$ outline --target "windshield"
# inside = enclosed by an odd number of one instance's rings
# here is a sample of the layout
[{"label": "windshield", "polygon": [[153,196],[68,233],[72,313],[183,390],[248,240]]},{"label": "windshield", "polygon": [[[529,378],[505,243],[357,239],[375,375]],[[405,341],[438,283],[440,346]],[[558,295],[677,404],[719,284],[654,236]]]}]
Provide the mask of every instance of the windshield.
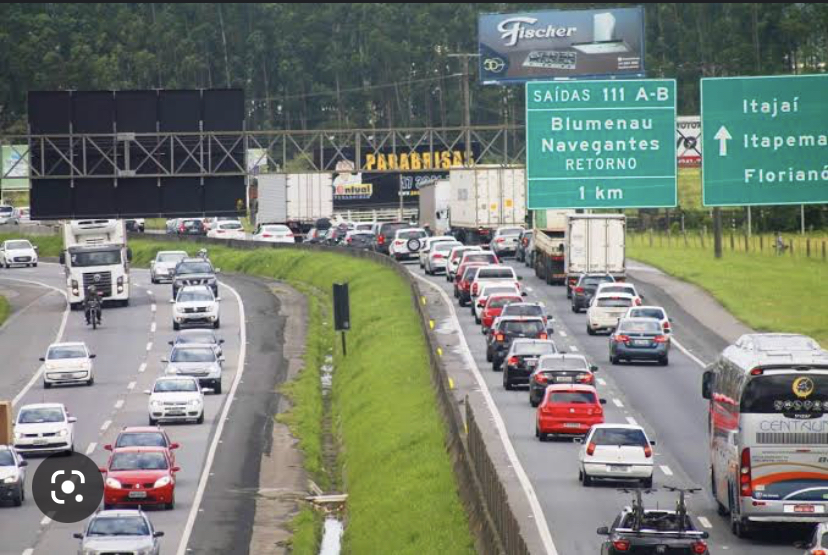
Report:
[{"label": "windshield", "polygon": [[18,424],[62,423],[64,422],[63,411],[58,408],[40,408],[38,409],[28,409],[21,411],[18,420]]},{"label": "windshield", "polygon": [[465,281],[469,281],[473,279],[477,273],[479,269],[479,267],[471,267],[467,269],[466,269],[463,275],[463,280]]},{"label": "windshield", "polygon": [[168,468],[166,456],[160,452],[147,452],[143,453],[131,452],[117,453],[113,454],[110,469],[112,471],[139,470],[164,470]]},{"label": "windshield", "polygon": [[582,371],[587,369],[588,365],[584,359],[574,358],[561,358],[553,357],[551,358],[543,358],[540,362],[540,368],[545,371],[547,370],[552,371]]},{"label": "windshield", "polygon": [[6,243],[6,250],[25,250],[32,249],[32,245],[27,241],[10,241]]},{"label": "windshield", "polygon": [[386,224],[381,227],[380,234],[384,236],[393,236],[397,230],[403,229],[410,226],[406,224]]},{"label": "windshield", "polygon": [[75,267],[85,267],[100,266],[117,265],[121,264],[121,252],[119,248],[116,250],[87,252],[70,252],[71,265]]},{"label": "windshield", "polygon": [[627,321],[621,323],[618,331],[625,333],[660,333],[662,329],[658,321],[645,321],[633,322]]},{"label": "windshield", "polygon": [[614,446],[637,446],[646,447],[648,444],[646,437],[642,431],[637,429],[627,429],[621,428],[617,429],[604,428],[597,429],[591,437],[590,442],[597,445]]},{"label": "windshield", "polygon": [[550,403],[573,404],[597,404],[597,400],[593,392],[577,391],[575,392],[554,392],[550,394],[549,401]]},{"label": "windshield", "polygon": [[0,466],[15,466],[15,462],[12,456],[10,451],[6,450],[2,450],[0,453]]},{"label": "windshield", "polygon": [[210,264],[205,262],[186,262],[180,264],[176,269],[176,273],[180,275],[197,274],[212,274],[212,268]]},{"label": "windshield", "polygon": [[292,233],[290,229],[285,226],[266,226],[262,228],[262,233],[275,234],[280,234],[284,235]]},{"label": "windshield", "polygon": [[421,239],[427,236],[426,232],[420,231],[408,231],[404,232],[397,232],[397,239],[400,240]]},{"label": "windshield", "polygon": [[535,335],[545,332],[543,323],[539,321],[505,321],[501,326],[501,332],[512,334]]},{"label": "windshield", "polygon": [[633,309],[630,313],[630,317],[645,318],[650,318],[654,319],[661,320],[665,318],[663,310],[658,309]]},{"label": "windshield", "polygon": [[199,220],[184,220],[181,225],[186,228],[197,228],[201,229],[203,226],[202,222]]},{"label": "windshield", "polygon": [[596,287],[603,283],[614,283],[614,279],[610,276],[604,276],[600,277],[586,277],[582,279],[581,286],[584,287]]},{"label": "windshield", "polygon": [[177,254],[171,253],[165,254],[160,254],[156,257],[158,262],[167,263],[176,263],[182,261],[186,257],[186,253]]},{"label": "windshield", "polygon": [[517,236],[521,234],[525,230],[518,228],[511,228],[507,229],[502,229],[498,231],[499,236]]},{"label": "windshield", "polygon": [[517,293],[514,286],[509,286],[507,287],[486,287],[480,295],[486,297],[499,294]]},{"label": "windshield", "polygon": [[154,390],[156,392],[197,392],[197,387],[195,381],[191,380],[164,380],[156,383]]},{"label": "windshield", "polygon": [[632,306],[632,302],[631,299],[619,298],[600,298],[597,302],[597,306],[603,308],[628,308]]},{"label": "windshield", "polygon": [[173,350],[171,358],[171,362],[178,363],[203,362],[215,362],[216,359],[215,352],[212,348],[182,348]]},{"label": "windshield", "polygon": [[193,331],[195,332],[182,333],[177,339],[176,343],[181,344],[214,344],[217,342],[215,336],[210,331]]},{"label": "windshield", "polygon": [[492,297],[489,301],[487,305],[488,308],[502,308],[511,303],[520,302],[522,299],[519,297]]},{"label": "windshield", "polygon": [[556,346],[552,343],[532,342],[534,343],[517,343],[513,349],[513,354],[520,356],[532,356],[536,355],[539,356],[547,354],[554,354],[556,351]]},{"label": "windshield", "polygon": [[786,413],[811,414],[821,414],[828,411],[828,375],[820,374],[804,374],[793,370],[789,373],[754,377],[748,381],[742,394],[741,405],[741,413],[777,414]]},{"label": "windshield", "polygon": [[200,290],[196,291],[182,291],[178,296],[177,302],[206,302],[213,301],[214,298],[210,290]]},{"label": "windshield", "polygon": [[433,250],[437,252],[450,252],[456,245],[455,243],[447,242],[440,242],[433,246]]},{"label": "windshield", "polygon": [[219,229],[226,230],[238,230],[243,229],[243,226],[239,223],[224,223],[219,225]]},{"label": "windshield", "polygon": [[148,525],[144,518],[138,517],[128,517],[108,517],[96,518],[89,524],[88,536],[148,536],[150,532]]},{"label": "windshield", "polygon": [[496,262],[496,257],[492,254],[480,253],[482,254],[472,254],[468,255],[463,259],[463,263],[492,263]]},{"label": "windshield", "polygon": [[13,207],[7,206],[0,206],[0,214],[6,215],[9,214],[13,213]]},{"label": "windshield", "polygon": [[513,270],[510,268],[505,268],[501,269],[485,269],[480,271],[478,275],[478,279],[510,279],[514,280],[515,276]]},{"label": "windshield", "polygon": [[86,358],[87,354],[84,348],[80,346],[62,346],[60,347],[54,347],[50,348],[47,357],[50,360],[59,360],[79,358]]},{"label": "windshield", "polygon": [[541,306],[526,305],[522,306],[509,306],[504,309],[504,316],[522,316],[526,317],[539,316],[543,316],[543,310]]},{"label": "windshield", "polygon": [[116,448],[127,447],[166,447],[167,445],[163,434],[158,432],[149,432],[145,433],[124,433],[119,435],[115,446]]},{"label": "windshield", "polygon": [[635,295],[635,292],[633,288],[628,286],[614,285],[602,287],[601,292],[602,294],[607,293],[624,293],[632,295]]}]

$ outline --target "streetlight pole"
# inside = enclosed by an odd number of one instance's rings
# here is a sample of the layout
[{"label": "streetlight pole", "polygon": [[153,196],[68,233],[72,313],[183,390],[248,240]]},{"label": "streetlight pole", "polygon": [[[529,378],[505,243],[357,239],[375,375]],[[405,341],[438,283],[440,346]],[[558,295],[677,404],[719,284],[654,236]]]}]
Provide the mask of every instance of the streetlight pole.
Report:
[{"label": "streetlight pole", "polygon": [[465,158],[465,163],[470,165],[472,156],[471,141],[470,93],[470,82],[469,59],[473,57],[479,57],[479,54],[467,53],[459,53],[455,54],[449,54],[448,57],[460,58],[462,64],[463,76],[464,117],[463,128],[464,126]]}]

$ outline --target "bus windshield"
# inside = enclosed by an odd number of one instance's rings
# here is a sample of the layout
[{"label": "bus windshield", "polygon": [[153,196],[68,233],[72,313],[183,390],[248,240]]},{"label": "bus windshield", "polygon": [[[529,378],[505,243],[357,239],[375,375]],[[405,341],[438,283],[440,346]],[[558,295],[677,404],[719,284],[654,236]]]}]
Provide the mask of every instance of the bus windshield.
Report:
[{"label": "bus windshield", "polygon": [[821,414],[828,411],[828,375],[799,372],[765,375],[752,378],[745,386],[742,396],[740,409],[741,413],[767,414],[793,413],[812,413]]}]

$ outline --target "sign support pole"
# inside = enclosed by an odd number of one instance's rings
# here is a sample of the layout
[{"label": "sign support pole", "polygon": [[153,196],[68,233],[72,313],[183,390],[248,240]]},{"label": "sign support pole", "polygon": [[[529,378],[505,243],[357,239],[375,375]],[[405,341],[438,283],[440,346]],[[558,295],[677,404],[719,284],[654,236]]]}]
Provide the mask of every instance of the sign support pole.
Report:
[{"label": "sign support pole", "polygon": [[342,331],[341,333],[341,337],[343,356],[346,357],[347,355],[346,336],[346,332]]},{"label": "sign support pole", "polygon": [[722,241],[722,225],[721,210],[718,206],[713,209],[714,244],[714,253],[716,259],[721,259],[723,254]]}]

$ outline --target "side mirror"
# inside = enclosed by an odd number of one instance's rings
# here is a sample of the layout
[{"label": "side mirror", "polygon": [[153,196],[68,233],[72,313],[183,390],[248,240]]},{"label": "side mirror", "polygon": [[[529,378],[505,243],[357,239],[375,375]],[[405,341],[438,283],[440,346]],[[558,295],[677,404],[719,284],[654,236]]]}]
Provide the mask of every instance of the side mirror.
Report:
[{"label": "side mirror", "polygon": [[107,469],[102,467],[98,467],[100,468],[98,469],[100,473],[105,474],[107,473]]},{"label": "side mirror", "polygon": [[608,527],[602,527],[597,529],[596,533],[599,535],[605,536],[609,536],[610,535]]},{"label": "side mirror", "polygon": [[149,390],[144,390],[143,393],[148,396],[152,395],[151,394],[151,391]]},{"label": "side mirror", "polygon": [[40,357],[39,360],[41,362],[45,362],[45,357]]},{"label": "side mirror", "polygon": [[650,445],[652,446],[656,446],[656,441],[654,440],[650,440]]},{"label": "side mirror", "polygon": [[19,467],[28,467],[29,465],[28,461],[24,459],[25,460],[21,460]]},{"label": "side mirror", "polygon": [[601,405],[605,405],[607,404],[607,400],[605,399],[600,399],[600,403]]},{"label": "side mirror", "polygon": [[709,532],[703,531],[701,536],[703,540],[704,539],[708,539],[710,536]]},{"label": "side mirror", "polygon": [[223,339],[221,339],[217,342],[220,344],[224,344],[225,342],[225,340]]},{"label": "side mirror", "polygon": [[171,469],[173,473],[177,473],[181,471],[181,468],[177,466]]},{"label": "side mirror", "polygon": [[33,249],[35,252],[39,252],[39,248],[36,244],[34,247],[33,245]]},{"label": "side mirror", "polygon": [[73,536],[73,538],[80,540],[83,540],[83,534],[81,533],[74,533]]},{"label": "side mirror", "polygon": [[113,450],[113,446],[110,444],[106,444],[108,445],[104,445],[104,450],[108,451],[112,451]]},{"label": "side mirror", "polygon": [[226,357],[222,356],[218,358],[219,362],[224,362],[226,361]]},{"label": "side mirror", "polygon": [[165,363],[169,363],[169,359],[167,357],[163,357],[161,360],[161,362]]},{"label": "side mirror", "polygon": [[712,371],[707,371],[703,373],[702,393],[702,397],[707,400],[711,400],[712,396],[712,388],[714,376]]},{"label": "side mirror", "polygon": [[599,371],[599,367],[595,365],[591,365],[593,366],[590,366],[590,370],[594,373]]},{"label": "side mirror", "polygon": [[215,300],[217,302],[221,302],[222,300],[222,298],[220,297],[216,297]]},{"label": "side mirror", "polygon": [[73,424],[77,422],[77,418],[75,417],[70,416],[67,420],[68,423]]},{"label": "side mirror", "polygon": [[64,252],[61,252],[59,256],[59,262],[61,265],[65,265],[66,263],[66,256]]},{"label": "side mirror", "polygon": [[169,340],[168,345],[173,346],[175,345],[174,341],[170,341]]},{"label": "side mirror", "polygon": [[178,443],[171,443],[169,447],[170,450],[176,450],[180,448],[180,444]]},{"label": "side mirror", "polygon": [[518,276],[517,279],[518,281],[522,281],[525,279],[521,276]]},{"label": "side mirror", "polygon": [[169,304],[175,304],[176,302],[176,300],[174,299],[170,299]]},{"label": "side mirror", "polygon": [[96,359],[97,357],[97,355],[95,354],[90,354],[89,357],[91,359]]},{"label": "side mirror", "polygon": [[157,531],[155,532],[154,532],[153,536],[156,538],[164,537],[165,533],[162,531]]}]

